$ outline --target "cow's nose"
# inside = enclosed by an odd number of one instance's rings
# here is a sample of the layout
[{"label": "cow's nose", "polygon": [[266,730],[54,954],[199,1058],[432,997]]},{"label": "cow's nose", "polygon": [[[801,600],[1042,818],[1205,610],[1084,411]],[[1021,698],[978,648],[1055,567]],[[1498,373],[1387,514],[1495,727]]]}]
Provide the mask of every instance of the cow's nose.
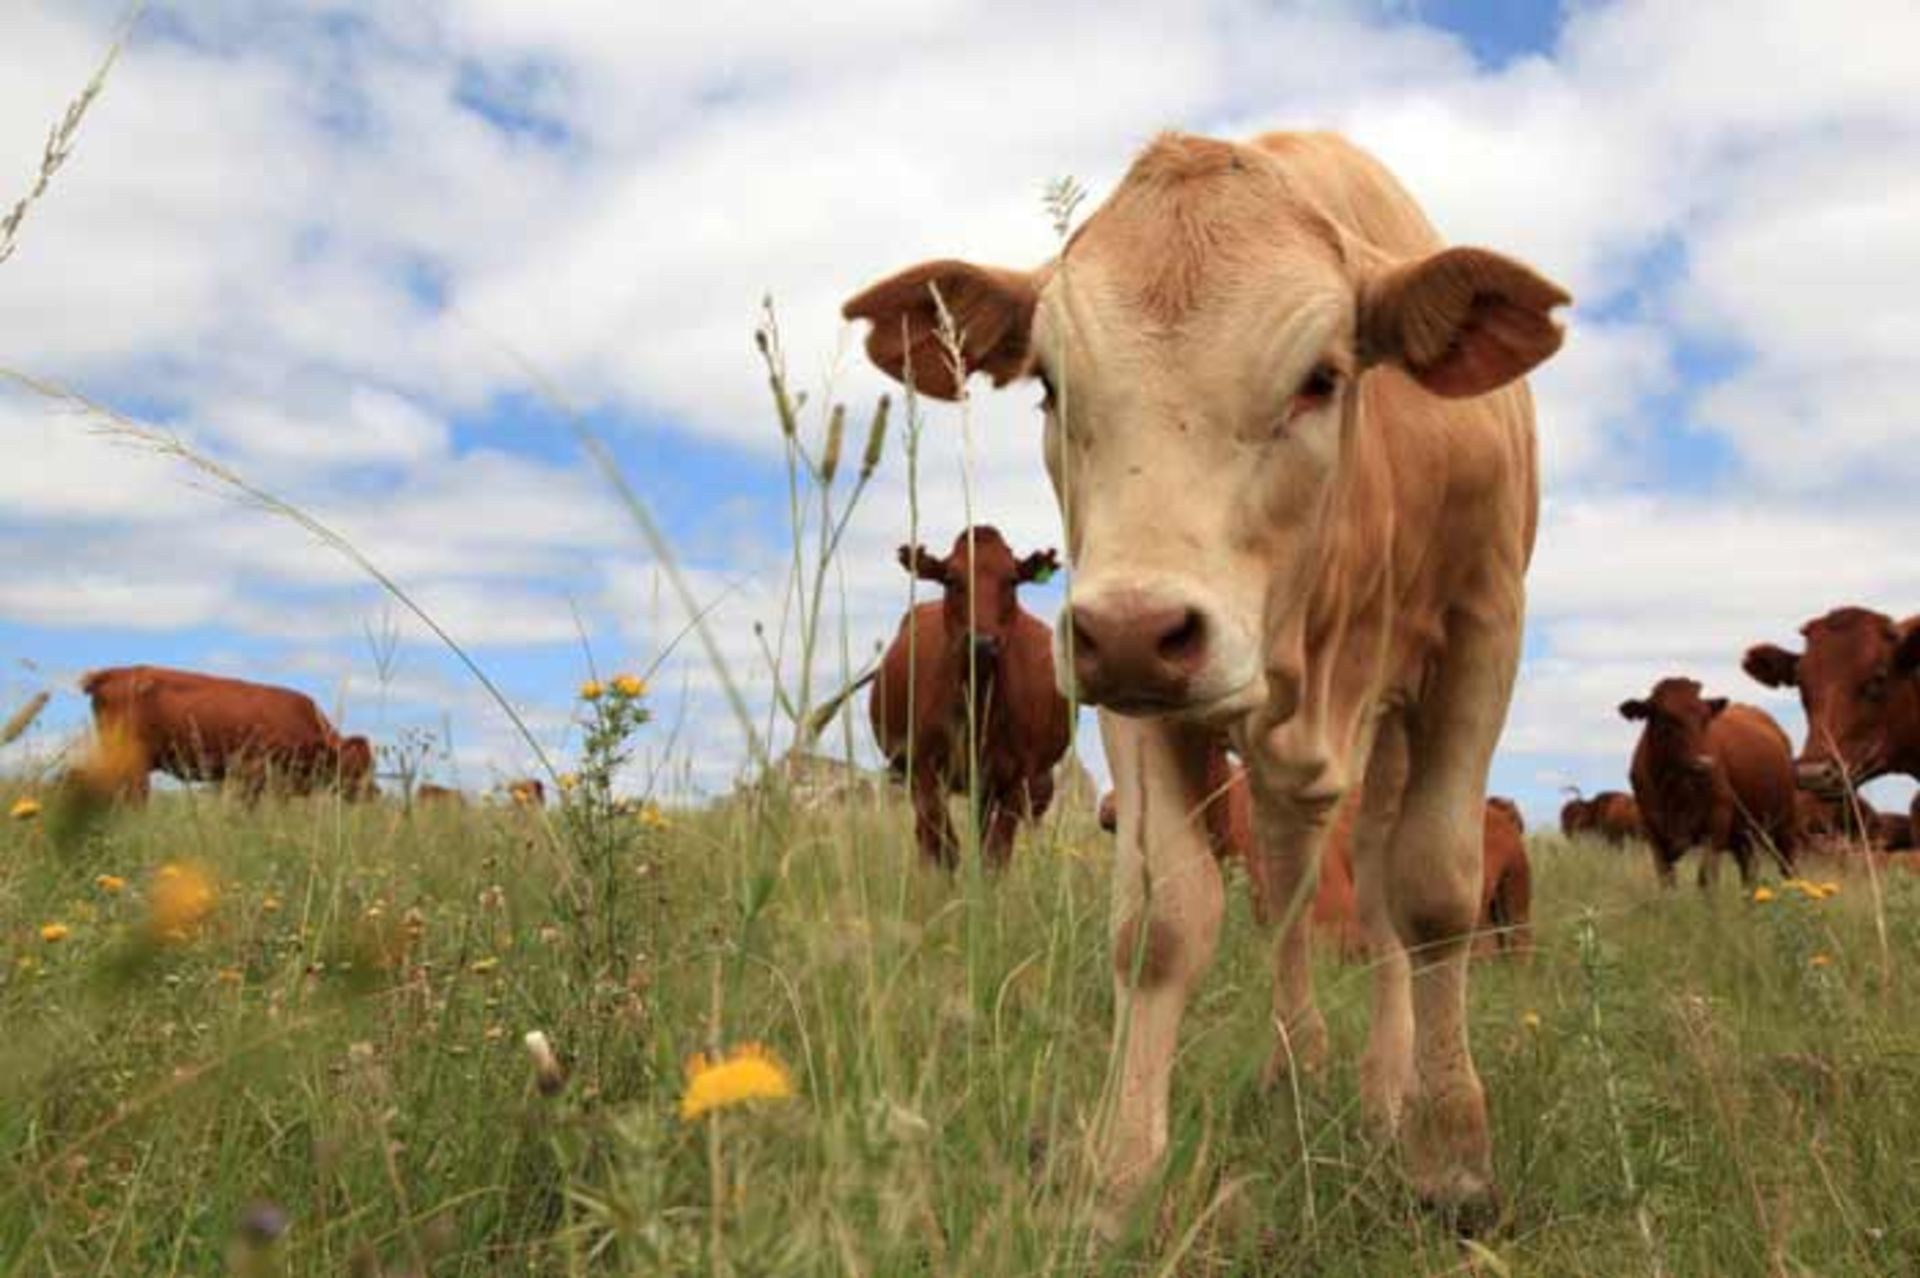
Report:
[{"label": "cow's nose", "polygon": [[1209,656],[1209,628],[1204,613],[1188,604],[1128,591],[1102,595],[1073,605],[1070,611],[1075,676],[1082,699],[1119,708],[1171,708],[1185,699],[1192,679],[1205,667]]},{"label": "cow's nose", "polygon": [[1001,641],[995,636],[975,635],[972,640],[972,650],[976,663],[986,664],[997,660],[1001,652]]}]

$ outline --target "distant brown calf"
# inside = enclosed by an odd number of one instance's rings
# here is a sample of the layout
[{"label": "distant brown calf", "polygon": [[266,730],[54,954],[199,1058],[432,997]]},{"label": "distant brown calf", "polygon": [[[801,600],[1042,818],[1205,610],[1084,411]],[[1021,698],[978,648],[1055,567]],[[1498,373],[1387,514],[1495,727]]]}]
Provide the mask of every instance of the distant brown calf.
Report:
[{"label": "distant brown calf", "polygon": [[1568,801],[1561,810],[1561,830],[1569,838],[1589,833],[1616,847],[1646,837],[1638,806],[1631,795],[1615,790],[1604,790],[1587,799],[1576,796]]},{"label": "distant brown calf", "polygon": [[461,792],[457,789],[430,783],[423,783],[415,788],[414,797],[416,804],[424,805],[431,804],[463,805],[465,801]]},{"label": "distant brown calf", "polygon": [[885,654],[870,695],[870,720],[877,743],[896,775],[910,776],[919,849],[929,861],[952,869],[958,862],[957,842],[946,803],[948,794],[978,793],[981,802],[982,856],[991,869],[1006,865],[1020,819],[1038,820],[1050,804],[1054,791],[1053,769],[1070,744],[1070,708],[1056,686],[1051,629],[1019,606],[1018,587],[1046,577],[1058,566],[1052,549],[1016,558],[997,529],[982,524],[957,536],[947,557],[936,557],[920,546],[901,546],[897,558],[908,573],[942,587],[943,599],[920,604],[905,618]]},{"label": "distant brown calf", "polygon": [[1693,679],[1671,678],[1660,680],[1649,698],[1624,701],[1618,709],[1623,718],[1646,723],[1632,761],[1631,779],[1662,883],[1673,884],[1675,864],[1695,845],[1703,847],[1698,883],[1705,888],[1716,878],[1720,851],[1732,852],[1744,883],[1754,881],[1755,853],[1769,848],[1783,870],[1791,871],[1799,839],[1799,820],[1790,742],[1773,718],[1753,706],[1730,705],[1725,698],[1701,698],[1701,685]]},{"label": "distant brown calf", "polygon": [[290,689],[186,671],[144,665],[99,670],[86,675],[78,686],[90,698],[96,731],[111,762],[109,784],[122,795],[139,803],[147,797],[151,772],[157,768],[183,781],[236,781],[249,799],[257,798],[270,784],[296,794],[337,787],[350,799],[374,794],[372,750],[365,736],[340,737],[309,696]]},{"label": "distant brown calf", "polygon": [[[1492,936],[1492,944],[1502,949],[1531,950],[1530,867],[1524,845],[1524,820],[1512,799],[1493,795],[1486,801],[1483,832],[1483,890],[1481,895],[1480,928]],[[1241,859],[1247,870],[1255,918],[1263,927],[1278,921],[1290,903],[1280,899],[1252,837],[1252,802],[1245,771],[1219,751],[1208,765],[1210,800],[1204,816],[1216,857]],[[1335,817],[1323,860],[1311,911],[1311,929],[1316,939],[1350,961],[1365,958],[1366,948],[1358,918],[1351,855],[1352,826],[1359,806],[1357,795],[1344,802]],[[1101,827],[1111,833],[1117,828],[1114,794],[1105,794],[1098,809]]]},{"label": "distant brown calf", "polygon": [[506,794],[514,806],[526,809],[543,809],[547,800],[544,784],[539,778],[526,777],[508,781],[504,787]]}]

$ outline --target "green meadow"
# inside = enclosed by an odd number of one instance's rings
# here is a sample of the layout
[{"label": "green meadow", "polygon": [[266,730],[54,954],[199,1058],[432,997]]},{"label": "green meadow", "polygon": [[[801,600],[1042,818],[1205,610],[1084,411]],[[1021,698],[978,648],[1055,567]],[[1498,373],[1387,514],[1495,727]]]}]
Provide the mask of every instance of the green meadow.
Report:
[{"label": "green meadow", "polygon": [[[970,857],[956,879],[917,866],[904,802],[868,792],[804,806],[775,786],[641,820],[578,796],[541,812],[296,800],[250,808],[212,793],[163,793],[145,810],[87,811],[51,792],[41,813],[0,825],[0,1144],[0,1254],[7,1274],[1641,1274],[1890,1274],[1920,1270],[1920,1002],[1903,958],[1920,942],[1920,879],[1829,862],[1808,872],[1839,891],[1659,891],[1642,855],[1535,835],[1537,954],[1475,962],[1474,1049],[1489,1092],[1506,1214],[1497,1232],[1463,1244],[1414,1206],[1393,1157],[1362,1136],[1353,1066],[1364,1032],[1367,972],[1323,958],[1317,981],[1337,1046],[1328,1074],[1263,1093],[1268,959],[1237,871],[1220,958],[1189,1016],[1176,1076],[1175,1146],[1158,1195],[1122,1245],[1094,1247],[1087,1159],[1108,1064],[1112,1001],[1106,936],[1107,844],[1084,811],[1064,810],[1022,841],[1010,873],[988,880]],[[689,1117],[689,1059],[713,1069]],[[170,865],[205,889],[181,911]],[[530,1030],[546,1035],[559,1069],[528,1052]]]}]

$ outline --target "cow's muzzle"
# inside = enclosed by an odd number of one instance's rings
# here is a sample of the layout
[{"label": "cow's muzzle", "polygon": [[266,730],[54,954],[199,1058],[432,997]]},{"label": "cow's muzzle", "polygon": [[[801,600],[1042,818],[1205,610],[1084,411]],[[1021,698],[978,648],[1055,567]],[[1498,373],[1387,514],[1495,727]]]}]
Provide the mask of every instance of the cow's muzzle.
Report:
[{"label": "cow's muzzle", "polygon": [[1193,685],[1210,661],[1213,627],[1204,612],[1186,601],[1130,588],[1106,591],[1070,605],[1068,617],[1073,672],[1081,700],[1125,713],[1153,713],[1177,709],[1189,701]]}]

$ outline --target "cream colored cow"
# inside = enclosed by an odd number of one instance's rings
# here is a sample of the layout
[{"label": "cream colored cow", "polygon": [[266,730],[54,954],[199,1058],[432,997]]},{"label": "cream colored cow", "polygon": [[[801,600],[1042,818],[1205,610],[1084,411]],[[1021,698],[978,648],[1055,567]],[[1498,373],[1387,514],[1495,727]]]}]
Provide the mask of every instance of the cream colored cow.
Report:
[{"label": "cream colored cow", "polygon": [[[1537,488],[1531,399],[1521,377],[1560,347],[1563,290],[1511,259],[1477,248],[1446,248],[1412,200],[1379,162],[1335,135],[1270,134],[1242,144],[1174,134],[1156,139],[1057,259],[1032,272],[930,261],[878,283],[846,303],[846,316],[873,322],[866,349],[879,368],[936,397],[955,398],[967,373],[1042,382],[1046,465],[1060,499],[1074,571],[1056,668],[1080,699],[1096,705],[1119,796],[1112,935],[1121,1064],[1102,1148],[1107,1224],[1118,1224],[1167,1148],[1170,1072],[1183,1010],[1213,958],[1223,905],[1220,873],[1200,821],[1208,747],[1224,732],[1251,768],[1259,849],[1284,919],[1311,898],[1322,842],[1343,793],[1364,783],[1353,848],[1359,915],[1379,962],[1361,1084],[1367,1117],[1380,1133],[1399,1137],[1417,1190],[1470,1223],[1496,1203],[1485,1102],[1466,1039],[1466,961],[1479,903],[1483,792],[1521,651],[1525,572],[1536,530]],[[1327,1036],[1311,990],[1305,927],[1282,925],[1276,944],[1272,1078],[1323,1061]]]}]

